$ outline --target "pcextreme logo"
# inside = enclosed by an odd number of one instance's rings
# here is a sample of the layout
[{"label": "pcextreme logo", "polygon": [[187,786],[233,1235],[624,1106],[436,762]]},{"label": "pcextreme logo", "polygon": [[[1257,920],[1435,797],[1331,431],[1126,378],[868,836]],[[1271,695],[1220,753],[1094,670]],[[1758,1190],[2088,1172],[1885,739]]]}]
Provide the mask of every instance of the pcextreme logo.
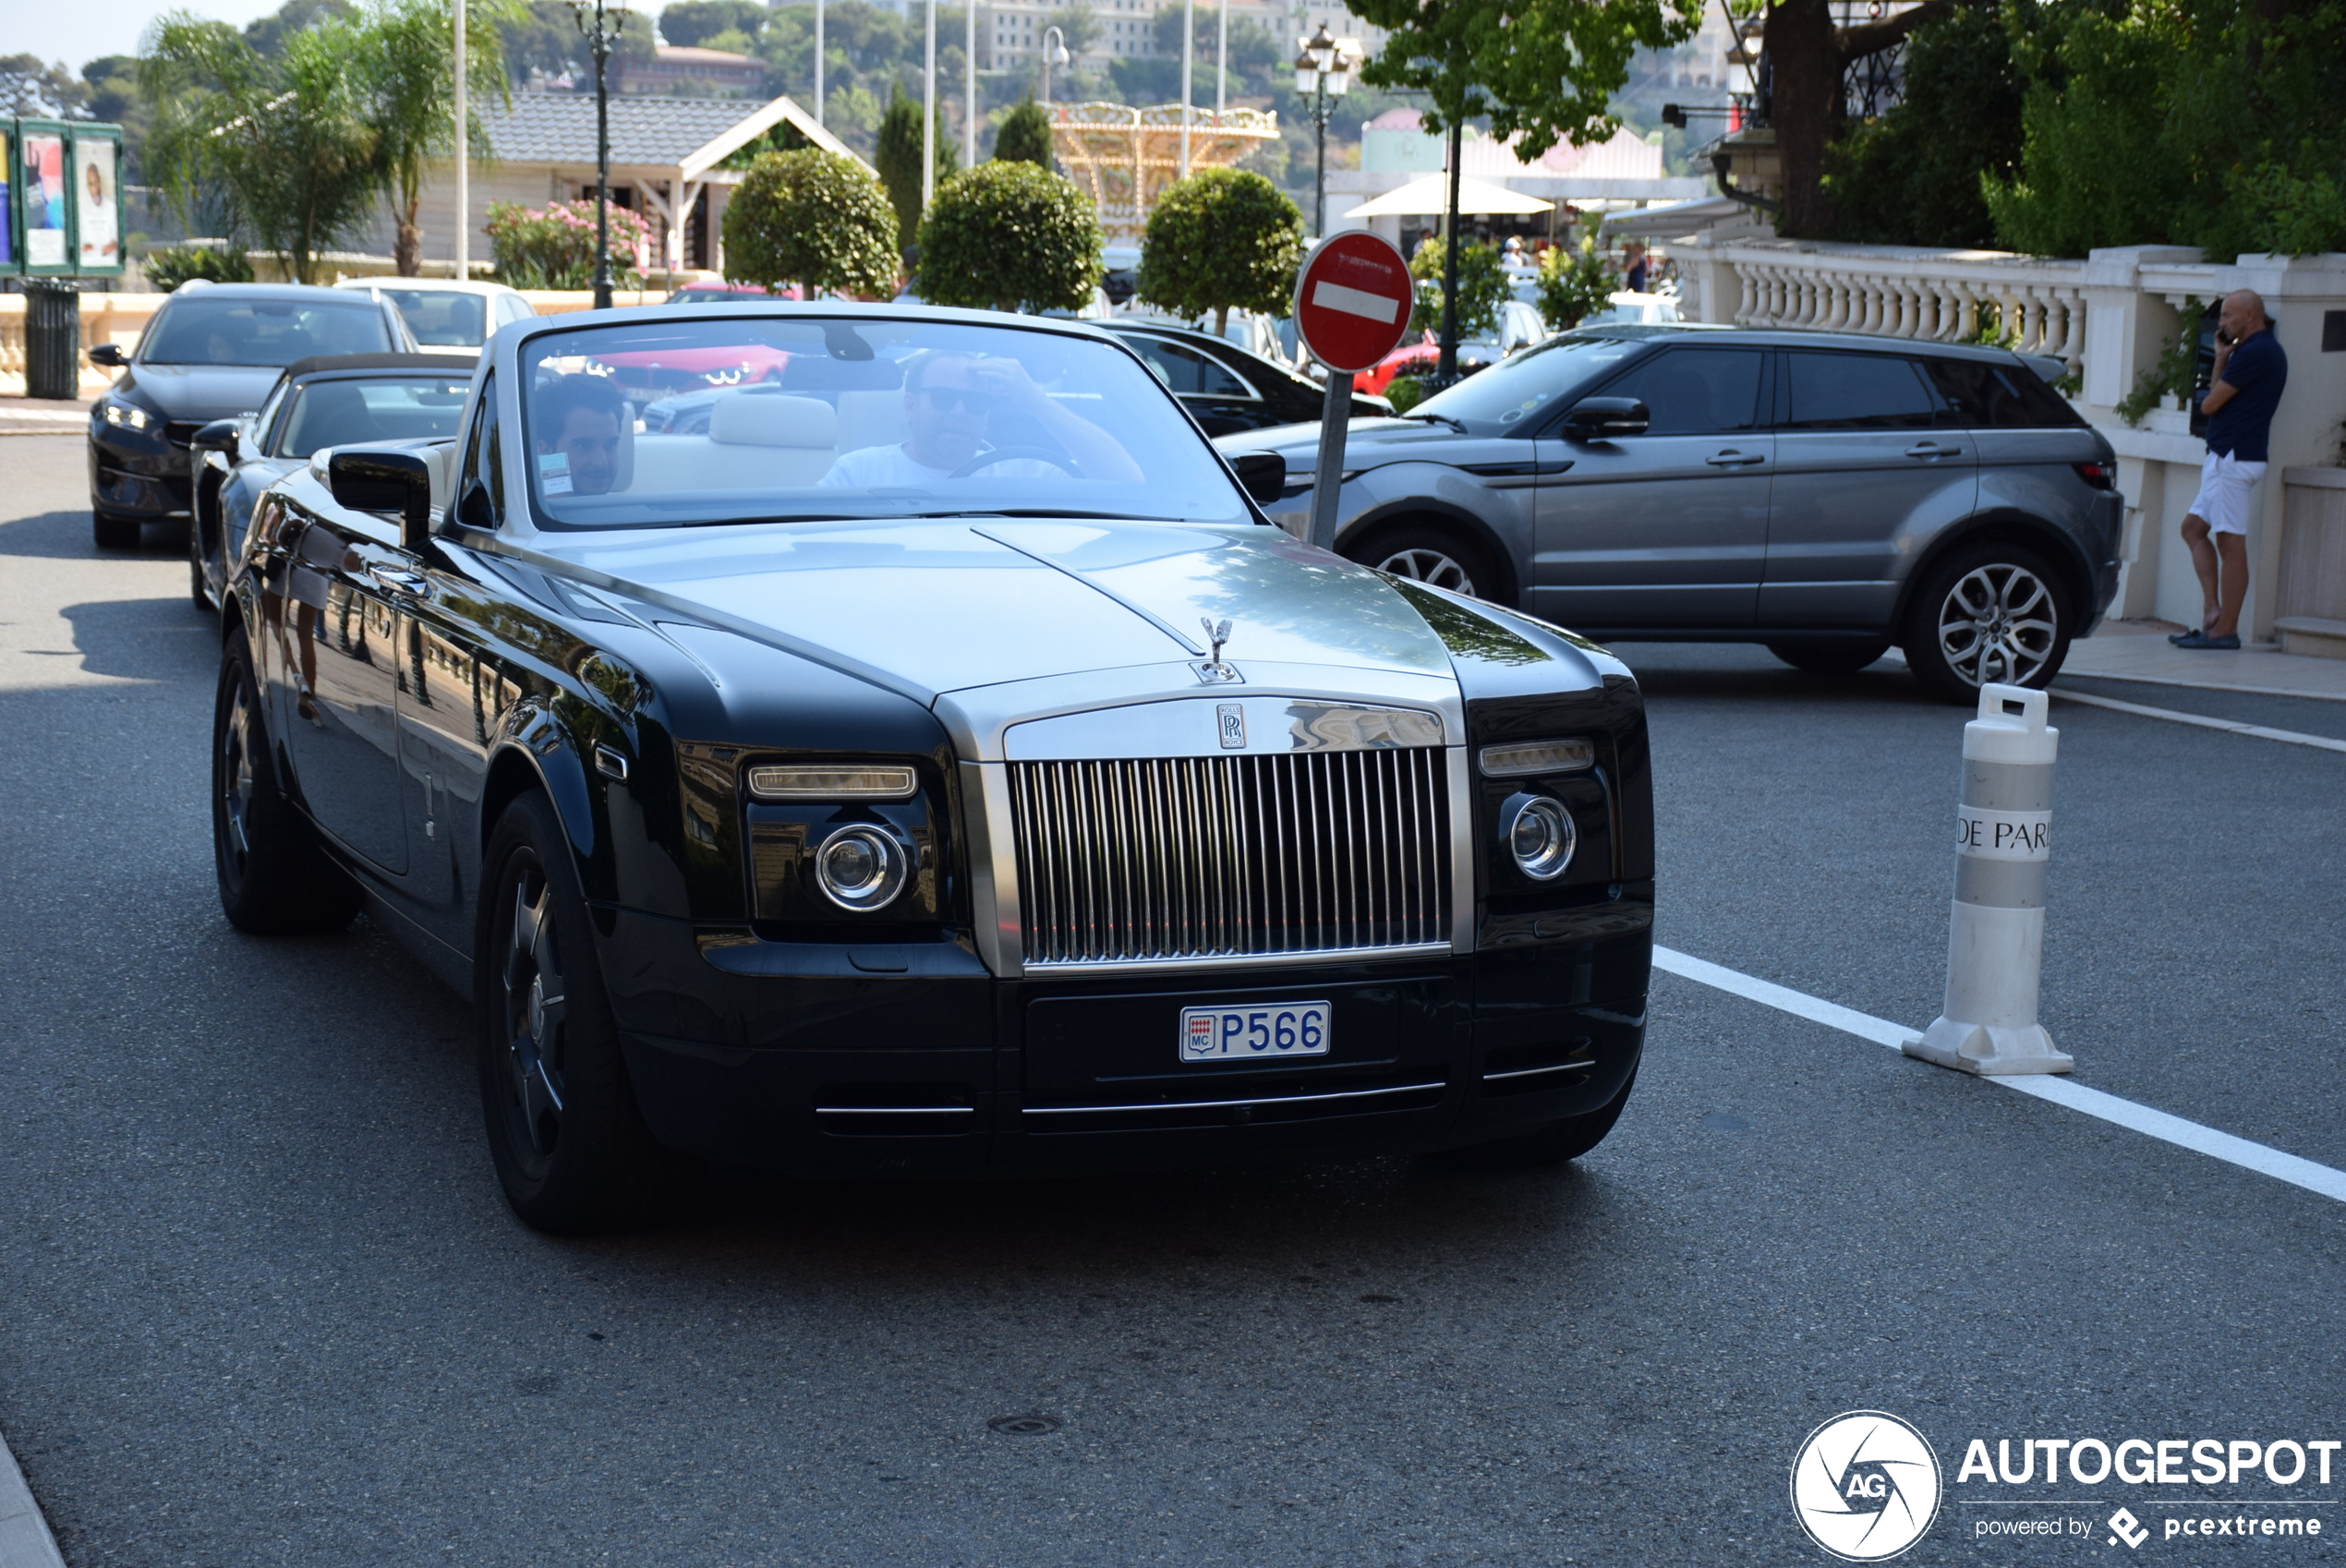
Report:
[{"label": "pcextreme logo", "polygon": [[1835,1417],[1812,1431],[1797,1451],[1789,1481],[1796,1517],[1821,1550],[1846,1562],[1870,1562],[1887,1560],[1905,1551],[1929,1531],[1941,1501],[1941,1473],[1934,1452],[1917,1429],[1897,1417],[1877,1411],[1854,1411]]}]

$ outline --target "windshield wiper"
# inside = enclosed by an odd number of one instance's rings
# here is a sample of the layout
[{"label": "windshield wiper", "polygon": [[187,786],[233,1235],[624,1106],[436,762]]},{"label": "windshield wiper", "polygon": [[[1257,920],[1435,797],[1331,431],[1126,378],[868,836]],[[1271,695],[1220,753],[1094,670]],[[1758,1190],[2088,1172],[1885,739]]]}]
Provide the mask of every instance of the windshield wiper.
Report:
[{"label": "windshield wiper", "polygon": [[680,521],[678,526],[707,526],[739,525],[782,524],[853,521],[862,519],[836,513],[777,514],[691,519]]},{"label": "windshield wiper", "polygon": [[1405,419],[1414,421],[1440,422],[1446,425],[1461,435],[1469,433],[1465,425],[1456,418],[1435,413],[1412,412],[1399,416]]}]

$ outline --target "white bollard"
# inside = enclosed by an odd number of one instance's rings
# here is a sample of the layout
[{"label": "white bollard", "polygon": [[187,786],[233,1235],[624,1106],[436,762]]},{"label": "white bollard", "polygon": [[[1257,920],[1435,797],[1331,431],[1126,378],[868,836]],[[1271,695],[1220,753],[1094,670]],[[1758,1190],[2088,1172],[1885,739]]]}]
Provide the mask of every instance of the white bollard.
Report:
[{"label": "white bollard", "polygon": [[2048,726],[2048,694],[2011,685],[1987,684],[1981,691],[1978,717],[1965,726],[1963,780],[1956,829],[1956,868],[1944,1010],[1925,1034],[1904,1042],[1905,1054],[1948,1067],[1989,1075],[2070,1072],[2074,1059],[2056,1050],[2038,1019],[2052,781],[2060,731]]}]

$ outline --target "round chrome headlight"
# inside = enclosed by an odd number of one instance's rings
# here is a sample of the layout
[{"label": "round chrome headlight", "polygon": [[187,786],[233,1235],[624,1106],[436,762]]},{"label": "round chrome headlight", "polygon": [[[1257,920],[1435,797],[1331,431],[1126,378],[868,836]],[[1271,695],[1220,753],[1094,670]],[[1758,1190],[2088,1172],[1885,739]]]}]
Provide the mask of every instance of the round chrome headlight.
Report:
[{"label": "round chrome headlight", "polygon": [[1577,829],[1568,810],[1555,798],[1543,796],[1517,796],[1509,802],[1502,830],[1506,844],[1518,870],[1534,880],[1553,880],[1566,870],[1577,848]]},{"label": "round chrome headlight", "polygon": [[825,896],[840,907],[857,913],[877,910],[892,901],[901,890],[909,872],[909,857],[898,838],[882,829],[865,824],[840,828],[823,840],[815,852],[816,881]]}]

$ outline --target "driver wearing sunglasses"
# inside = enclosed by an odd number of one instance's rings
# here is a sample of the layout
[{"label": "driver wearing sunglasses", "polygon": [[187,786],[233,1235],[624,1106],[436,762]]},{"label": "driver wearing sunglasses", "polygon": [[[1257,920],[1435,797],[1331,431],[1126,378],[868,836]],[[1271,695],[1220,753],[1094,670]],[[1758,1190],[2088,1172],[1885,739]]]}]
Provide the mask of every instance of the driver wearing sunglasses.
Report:
[{"label": "driver wearing sunglasses", "polygon": [[[900,444],[864,448],[840,455],[819,485],[855,488],[924,486],[957,477],[1062,479],[1071,477],[1138,483],[1144,476],[1115,438],[1044,394],[1017,359],[932,351],[914,358],[907,367],[902,395],[908,439]],[[1068,454],[1070,467],[1034,457],[1010,457],[989,464],[983,462],[989,422],[998,413],[1042,429]]]}]

